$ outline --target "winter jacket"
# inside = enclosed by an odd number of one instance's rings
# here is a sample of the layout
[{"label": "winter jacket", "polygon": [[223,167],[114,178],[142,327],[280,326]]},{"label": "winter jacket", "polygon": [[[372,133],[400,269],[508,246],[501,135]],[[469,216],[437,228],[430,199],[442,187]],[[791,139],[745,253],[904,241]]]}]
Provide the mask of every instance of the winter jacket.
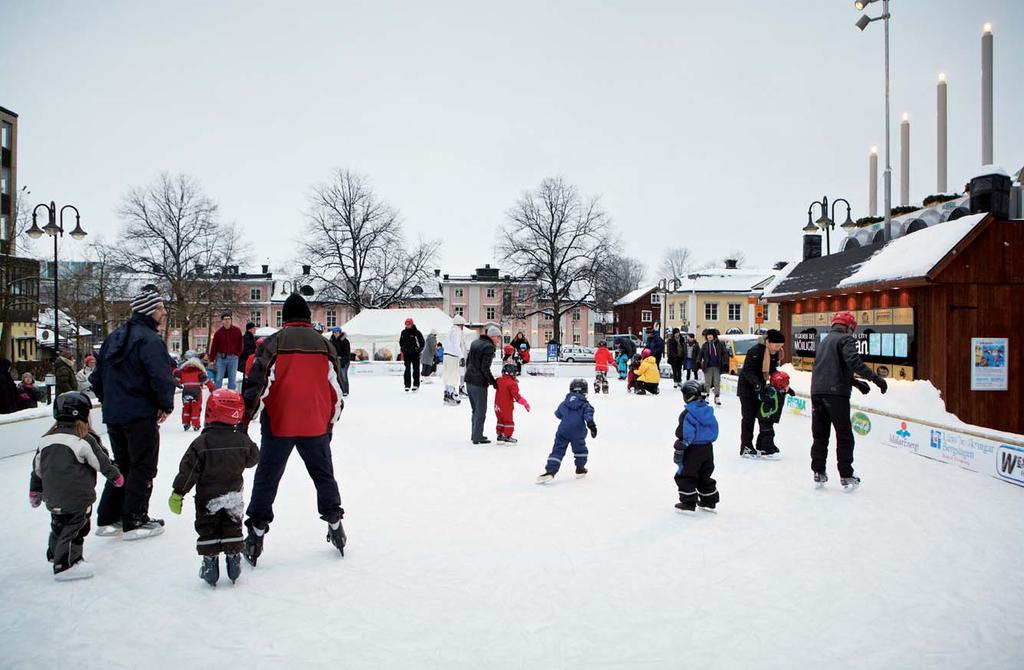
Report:
[{"label": "winter jacket", "polygon": [[629,337],[623,336],[615,338],[615,346],[616,346],[626,353],[629,358],[630,358],[637,353],[635,342]]},{"label": "winter jacket", "polygon": [[[786,404],[787,393],[779,390],[770,385],[764,387],[759,399],[760,403],[758,409],[758,418],[769,423],[778,423]],[[790,395],[795,394],[791,390]]]},{"label": "winter jacket", "polygon": [[263,407],[261,420],[264,432],[276,437],[312,437],[326,434],[340,417],[344,405],[338,379],[339,370],[334,347],[310,326],[308,321],[286,322],[283,328],[266,339],[256,356],[244,392],[247,422]]},{"label": "winter jacket", "polygon": [[197,399],[201,398],[201,392],[202,386],[206,386],[211,393],[214,389],[214,385],[209,379],[206,369],[198,359],[193,358],[184,362],[183,365],[174,372],[174,377],[176,381],[183,389],[182,397],[185,398]]},{"label": "winter jacket", "polygon": [[334,347],[338,360],[339,366],[343,368],[349,366],[351,361],[351,343],[343,333],[341,336],[337,337],[332,336],[329,340]]},{"label": "winter jacket", "polygon": [[523,364],[528,364],[531,360],[530,349],[529,348],[525,349],[518,349],[520,359]]},{"label": "winter jacket", "polygon": [[219,327],[215,332],[210,347],[208,356],[211,361],[215,361],[218,355],[232,356],[241,356],[243,349],[243,340],[242,331],[236,326],[233,325],[228,328]]},{"label": "winter jacket", "polygon": [[108,425],[122,425],[142,419],[155,419],[157,411],[172,412],[174,408],[175,381],[172,375],[173,363],[158,332],[156,323],[150,316],[134,313],[128,322],[113,332],[104,342],[97,358],[96,368],[90,378],[93,390],[102,405],[104,423]]},{"label": "winter jacket", "polygon": [[[721,370],[729,370],[729,365],[730,355],[727,346],[718,339],[714,339],[710,342],[705,341],[701,346],[697,357],[699,369],[706,369],[710,367],[717,367]],[[717,364],[713,359],[715,353],[717,353]]]},{"label": "winter jacket", "polygon": [[697,361],[701,347],[696,340],[691,341],[687,338],[683,345],[684,360]]},{"label": "winter jacket", "polygon": [[556,432],[569,440],[578,440],[585,439],[588,425],[594,422],[594,409],[583,394],[569,392],[554,413],[556,418],[561,420]]},{"label": "winter jacket", "polygon": [[[757,397],[760,390],[764,388],[768,382],[764,375],[763,365],[767,347],[763,341],[750,348],[746,355],[744,363],[738,375],[737,396],[752,398]],[[771,354],[768,374],[774,373],[777,369],[779,361],[779,353]]]},{"label": "winter jacket", "polygon": [[610,365],[615,366],[615,359],[611,352],[604,345],[596,350],[594,365],[596,371],[607,372]]},{"label": "winter jacket", "polygon": [[834,326],[818,345],[815,354],[811,384],[811,395],[832,395],[850,397],[852,389],[852,381],[855,373],[868,381],[875,381],[880,378],[863,362],[858,353],[855,340],[843,326]]},{"label": "winter jacket", "polygon": [[431,366],[436,356],[437,348],[437,337],[436,333],[432,332],[426,337],[423,349],[423,355],[424,363]]},{"label": "winter jacket", "polygon": [[660,384],[660,371],[656,360],[653,355],[642,359],[639,367],[636,372],[636,379],[643,382],[655,384]]},{"label": "winter jacket", "polygon": [[648,338],[645,347],[651,351],[651,355],[660,359],[664,352],[665,346],[665,342],[661,335],[654,331]]},{"label": "winter jacket", "polygon": [[[172,484],[173,492],[183,496],[196,486],[196,509],[206,507],[208,513],[215,513],[218,509],[234,507],[240,510],[242,506],[243,470],[258,464],[260,454],[259,449],[242,428],[215,423],[207,425],[199,436],[190,445],[180,461],[178,473]],[[209,502],[225,503],[213,509]]]},{"label": "winter jacket", "polygon": [[240,358],[241,366],[244,369],[246,361],[254,354],[256,347],[256,337],[247,330],[243,335],[243,345]]},{"label": "winter jacket", "polygon": [[23,383],[19,383],[17,387],[19,399],[19,409],[33,408],[37,407],[39,402],[44,399],[44,391],[33,384],[27,385]]},{"label": "winter jacket", "polygon": [[30,492],[41,492],[49,510],[56,513],[82,512],[96,501],[96,475],[99,471],[109,482],[114,482],[121,474],[103,447],[98,435],[91,433],[84,438],[78,438],[75,422],[58,422],[55,432],[41,437],[37,445],[30,482]]},{"label": "winter jacket", "polygon": [[78,384],[78,390],[83,392],[90,389],[89,377],[94,369],[92,368],[83,367],[76,375],[76,380]]},{"label": "winter jacket", "polygon": [[620,352],[616,358],[616,362],[617,368],[619,372],[624,372],[627,370],[629,362],[629,356],[623,352]]},{"label": "winter jacket", "polygon": [[0,356],[0,414],[6,414],[18,411],[20,402],[18,393],[15,382],[10,373],[12,365],[11,361]]},{"label": "winter jacket", "polygon": [[466,385],[493,386],[496,381],[491,371],[491,366],[495,355],[496,347],[489,337],[483,335],[474,341],[470,348],[466,361],[465,381]]},{"label": "winter jacket", "polygon": [[677,440],[676,448],[690,446],[696,444],[711,444],[717,440],[719,433],[719,428],[717,420],[711,407],[703,400],[695,400],[686,404],[686,408],[680,415],[678,425],[675,432]]},{"label": "winter jacket", "polygon": [[67,392],[78,391],[78,383],[73,363],[61,355],[54,361],[55,389],[55,395],[59,395]]},{"label": "winter jacket", "polygon": [[503,415],[512,415],[514,402],[525,403],[519,392],[519,386],[515,377],[511,375],[503,375],[496,380],[497,386],[494,403],[496,412]]},{"label": "winter jacket", "polygon": [[667,350],[667,357],[669,362],[678,361],[682,361],[685,357],[685,339],[681,334],[675,333],[667,340],[666,348]]},{"label": "winter jacket", "polygon": [[450,330],[444,348],[446,356],[451,356],[457,359],[466,359],[467,351],[463,337],[463,328],[459,326],[453,325]]},{"label": "winter jacket", "polygon": [[517,337],[509,343],[518,351],[522,351],[520,347],[521,344],[526,344],[529,351],[530,345],[528,341],[523,337]]},{"label": "winter jacket", "polygon": [[399,340],[399,347],[404,360],[418,357],[424,347],[425,343],[424,337],[415,325],[402,329]]}]

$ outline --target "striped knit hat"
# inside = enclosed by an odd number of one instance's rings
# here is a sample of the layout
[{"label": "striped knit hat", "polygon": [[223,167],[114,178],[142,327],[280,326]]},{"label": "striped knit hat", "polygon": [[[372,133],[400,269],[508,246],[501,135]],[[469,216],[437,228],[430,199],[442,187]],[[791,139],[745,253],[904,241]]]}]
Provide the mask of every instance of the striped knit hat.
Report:
[{"label": "striped knit hat", "polygon": [[150,284],[143,287],[140,293],[132,299],[131,304],[132,311],[144,315],[150,315],[158,308],[163,306],[163,300],[158,291],[155,285]]}]

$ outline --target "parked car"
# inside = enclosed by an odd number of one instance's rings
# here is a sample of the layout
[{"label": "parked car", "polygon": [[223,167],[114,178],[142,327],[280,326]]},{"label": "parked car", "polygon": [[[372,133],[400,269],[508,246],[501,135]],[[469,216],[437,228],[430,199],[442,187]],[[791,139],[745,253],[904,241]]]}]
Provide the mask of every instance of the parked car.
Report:
[{"label": "parked car", "polygon": [[724,335],[719,338],[727,347],[730,353],[730,374],[737,374],[744,362],[746,354],[752,347],[758,343],[760,336],[753,334],[742,334],[740,335]]},{"label": "parked car", "polygon": [[609,349],[614,350],[622,340],[628,340],[632,346],[632,350],[639,351],[643,349],[643,341],[635,334],[624,333],[622,334],[614,334],[606,335],[603,337]]},{"label": "parked car", "polygon": [[593,348],[574,345],[561,346],[558,361],[565,362],[571,363],[576,362],[593,362],[595,357],[596,350]]}]

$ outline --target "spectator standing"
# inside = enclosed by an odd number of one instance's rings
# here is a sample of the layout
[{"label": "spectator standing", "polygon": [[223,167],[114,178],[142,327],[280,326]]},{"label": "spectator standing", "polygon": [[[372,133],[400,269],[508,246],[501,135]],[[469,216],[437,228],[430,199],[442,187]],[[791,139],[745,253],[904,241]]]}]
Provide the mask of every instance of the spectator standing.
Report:
[{"label": "spectator standing", "polygon": [[653,356],[657,365],[660,367],[660,363],[665,349],[665,342],[657,329],[654,329],[648,337],[645,347],[650,350],[651,356]]},{"label": "spectator standing", "polygon": [[342,328],[336,325],[332,330],[330,341],[334,347],[338,359],[339,373],[339,381],[343,397],[347,397],[349,393],[349,369],[352,357],[351,352],[351,344]]},{"label": "spectator standing", "polygon": [[22,376],[17,388],[19,397],[19,409],[35,408],[44,398],[44,390],[36,386],[34,377],[30,372],[25,372]]},{"label": "spectator standing", "polygon": [[714,404],[720,406],[720,378],[722,370],[728,370],[729,366],[730,355],[725,344],[718,339],[718,329],[704,329],[703,334],[706,341],[702,344],[698,357],[698,366],[704,373],[706,386],[714,391]]},{"label": "spectator standing", "polygon": [[[246,370],[249,357],[254,354],[256,347],[256,325],[252,322],[247,322],[245,332],[243,335],[243,346],[239,366],[242,371]],[[243,371],[243,380],[246,377]]]},{"label": "spectator standing", "polygon": [[221,327],[214,333],[209,352],[209,360],[214,366],[214,389],[222,388],[222,382],[226,375],[229,390],[236,390],[239,359],[243,350],[243,339],[242,332],[232,323],[232,317],[230,313],[223,313]]},{"label": "spectator standing", "polygon": [[78,390],[82,392],[87,392],[92,389],[88,380],[95,368],[96,358],[92,355],[87,355],[84,360],[84,364],[81,370],[79,370],[76,376],[76,380],[78,384]]},{"label": "spectator standing", "polygon": [[497,345],[501,339],[501,332],[497,327],[491,326],[471,345],[466,361],[465,377],[467,392],[472,410],[471,429],[471,439],[474,444],[483,444],[491,442],[483,433],[488,406],[488,387],[498,388],[497,383],[491,371],[491,367],[495,354]]},{"label": "spectator standing", "polygon": [[55,397],[64,393],[78,390],[78,383],[75,368],[75,357],[73,352],[66,348],[61,350],[60,354],[55,360],[54,364],[55,386]]},{"label": "spectator standing", "polygon": [[11,374],[12,362],[0,355],[0,414],[9,414],[18,411],[20,402],[18,392],[13,378]]},{"label": "spectator standing", "polygon": [[667,343],[667,356],[668,362],[672,369],[673,381],[673,388],[678,388],[682,382],[682,369],[685,358],[685,347],[686,343],[679,329],[674,327]]},{"label": "spectator standing", "polygon": [[686,371],[686,379],[688,382],[691,378],[691,373],[693,379],[698,379],[698,357],[700,349],[700,344],[696,341],[694,333],[688,333],[684,346],[684,360],[683,365]]},{"label": "spectator standing", "polygon": [[425,344],[424,337],[415,325],[413,319],[407,318],[405,322],[405,326],[399,338],[399,346],[404,364],[404,381],[405,391],[418,391],[420,384],[420,357]]}]

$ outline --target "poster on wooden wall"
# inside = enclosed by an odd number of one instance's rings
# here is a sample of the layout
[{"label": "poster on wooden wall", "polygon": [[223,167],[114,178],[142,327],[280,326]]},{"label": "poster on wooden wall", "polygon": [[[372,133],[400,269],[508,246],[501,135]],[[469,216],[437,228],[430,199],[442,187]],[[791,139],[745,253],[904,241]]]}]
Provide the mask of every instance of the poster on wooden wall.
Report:
[{"label": "poster on wooden wall", "polygon": [[970,361],[971,369],[971,391],[1008,391],[1008,338],[972,338],[971,343]]},{"label": "poster on wooden wall", "polygon": [[[913,307],[864,310],[857,311],[858,327],[853,335],[859,354],[867,366],[882,377],[904,380],[913,380],[916,362],[914,312]],[[812,370],[817,347],[828,336],[833,312],[814,312],[793,315],[791,324],[792,364],[799,370]]]}]

